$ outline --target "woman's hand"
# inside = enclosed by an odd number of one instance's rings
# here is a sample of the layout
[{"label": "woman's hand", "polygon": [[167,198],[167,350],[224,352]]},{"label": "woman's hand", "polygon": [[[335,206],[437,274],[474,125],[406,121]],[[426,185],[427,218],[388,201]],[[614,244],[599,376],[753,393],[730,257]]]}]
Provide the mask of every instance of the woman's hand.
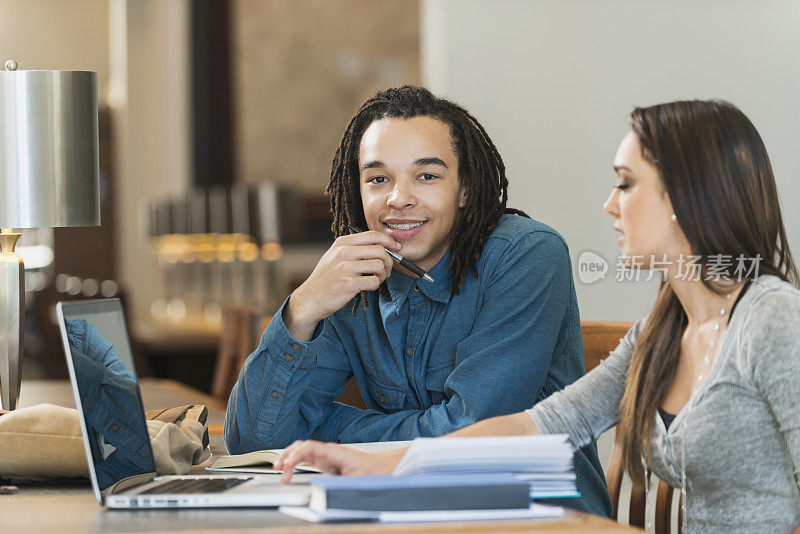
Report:
[{"label": "woman's hand", "polygon": [[[336,444],[310,440],[306,441],[297,441],[285,449],[274,465],[274,469],[283,470],[282,481],[287,484],[292,477],[295,467],[301,463],[311,464],[326,473],[345,475],[370,475],[391,474],[408,449],[402,448],[382,453],[372,454],[359,451]],[[513,414],[489,418],[447,435],[451,437],[529,435],[540,434],[530,416],[525,411]]]},{"label": "woman's hand", "polygon": [[372,454],[354,450],[337,444],[309,440],[307,441],[297,441],[288,447],[274,463],[274,468],[283,471],[281,478],[282,482],[288,483],[292,477],[295,467],[301,463],[306,463],[321,469],[324,473],[347,475],[369,475],[390,474],[400,460],[407,449],[405,448],[383,453]]}]

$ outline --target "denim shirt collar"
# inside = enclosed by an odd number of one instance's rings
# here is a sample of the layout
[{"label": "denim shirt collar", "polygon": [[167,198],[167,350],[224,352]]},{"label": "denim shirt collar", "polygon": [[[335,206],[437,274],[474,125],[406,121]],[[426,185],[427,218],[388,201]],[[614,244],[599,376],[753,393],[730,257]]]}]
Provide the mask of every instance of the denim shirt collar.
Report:
[{"label": "denim shirt collar", "polygon": [[385,281],[392,300],[398,308],[405,300],[415,284],[419,287],[421,292],[430,299],[442,303],[447,303],[451,296],[451,281],[452,277],[449,263],[451,255],[449,248],[436,265],[428,272],[435,281],[417,280],[396,271]]}]

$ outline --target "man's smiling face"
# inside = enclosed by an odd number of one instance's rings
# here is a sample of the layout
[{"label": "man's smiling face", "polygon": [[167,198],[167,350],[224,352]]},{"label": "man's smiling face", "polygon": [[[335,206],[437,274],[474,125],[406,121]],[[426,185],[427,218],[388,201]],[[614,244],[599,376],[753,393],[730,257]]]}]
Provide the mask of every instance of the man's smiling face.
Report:
[{"label": "man's smiling face", "polygon": [[360,189],[365,218],[369,229],[386,233],[402,244],[400,253],[426,271],[430,270],[443,257],[451,242],[458,209],[466,204],[466,196],[458,178],[458,160],[454,151],[449,126],[431,117],[421,116],[409,119],[385,118],[373,122],[363,134],[359,149]]}]

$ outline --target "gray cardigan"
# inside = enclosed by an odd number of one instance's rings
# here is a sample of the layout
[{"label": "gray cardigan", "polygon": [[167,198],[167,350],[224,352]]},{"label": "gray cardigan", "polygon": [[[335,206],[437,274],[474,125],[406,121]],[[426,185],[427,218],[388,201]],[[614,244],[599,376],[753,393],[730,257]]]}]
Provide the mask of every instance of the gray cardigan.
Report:
[{"label": "gray cardigan", "polygon": [[[690,416],[686,407],[678,413],[668,432],[657,414],[652,436],[653,472],[670,485],[680,488],[684,446],[686,438],[687,515],[689,532],[789,532],[800,524],[800,290],[772,276],[762,276],[753,282],[736,307],[724,336],[722,348],[708,377],[698,390]],[[576,447],[581,447],[618,422],[618,413],[633,349],[645,321],[640,319],[629,331],[616,349],[596,368],[579,380],[534,406],[528,412],[541,433],[567,433]]]}]

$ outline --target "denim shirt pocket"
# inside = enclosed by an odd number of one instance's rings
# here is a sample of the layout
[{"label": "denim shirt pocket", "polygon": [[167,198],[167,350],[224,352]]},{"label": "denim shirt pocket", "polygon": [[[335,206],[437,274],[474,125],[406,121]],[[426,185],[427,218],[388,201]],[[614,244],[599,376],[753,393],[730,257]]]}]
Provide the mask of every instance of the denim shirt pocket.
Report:
[{"label": "denim shirt pocket", "polygon": [[439,404],[446,399],[444,392],[445,390],[445,382],[452,372],[453,368],[451,364],[448,364],[427,370],[425,379],[426,387],[430,395],[432,404],[434,405]]},{"label": "denim shirt pocket", "polygon": [[393,413],[404,409],[406,394],[405,390],[393,385],[387,385],[368,374],[365,376],[367,389],[369,394],[378,405],[378,409],[388,413]]}]

